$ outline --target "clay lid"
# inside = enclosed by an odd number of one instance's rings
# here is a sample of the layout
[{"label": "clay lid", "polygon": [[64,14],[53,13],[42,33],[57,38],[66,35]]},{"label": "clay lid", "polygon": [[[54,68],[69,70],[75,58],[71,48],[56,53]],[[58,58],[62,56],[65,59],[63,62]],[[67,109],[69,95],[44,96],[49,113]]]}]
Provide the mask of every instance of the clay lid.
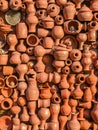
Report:
[{"label": "clay lid", "polygon": [[82,7],[79,11],[79,13],[84,12],[93,12],[85,5],[83,6]]},{"label": "clay lid", "polygon": [[54,22],[54,21],[53,17],[52,19],[49,15],[43,19],[43,21],[50,22]]}]

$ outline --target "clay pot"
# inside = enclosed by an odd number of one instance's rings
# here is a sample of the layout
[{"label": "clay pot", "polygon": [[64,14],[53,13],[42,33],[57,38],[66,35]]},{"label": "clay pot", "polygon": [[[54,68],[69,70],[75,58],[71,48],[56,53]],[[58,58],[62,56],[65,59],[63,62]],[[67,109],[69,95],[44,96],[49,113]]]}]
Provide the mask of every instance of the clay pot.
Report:
[{"label": "clay pot", "polygon": [[88,130],[91,126],[91,123],[87,120],[86,119],[81,121],[80,122],[80,129]]},{"label": "clay pot", "polygon": [[7,42],[9,46],[10,46],[9,51],[15,51],[15,46],[16,46],[18,42],[17,38],[15,34],[9,34],[7,37]]},{"label": "clay pot", "polygon": [[84,83],[85,81],[85,75],[83,74],[78,74],[76,77],[76,82],[80,84]]},{"label": "clay pot", "polygon": [[78,108],[79,111],[78,120],[81,121],[85,120],[84,116],[83,118],[84,114],[84,108]]},{"label": "clay pot", "polygon": [[73,34],[74,35],[80,33],[80,31],[81,31],[83,26],[79,21],[75,20],[70,20],[65,22],[64,23],[64,29],[65,33],[69,34]]},{"label": "clay pot", "polygon": [[67,122],[67,116],[64,116],[60,115],[59,118],[59,124],[60,122],[59,130],[64,130],[65,128],[65,126]]},{"label": "clay pot", "polygon": [[15,88],[18,84],[18,80],[16,76],[14,75],[9,75],[6,79],[6,85],[10,88]]},{"label": "clay pot", "polygon": [[19,82],[17,88],[20,92],[20,95],[25,95],[25,90],[27,89],[27,85],[26,82]]},{"label": "clay pot", "polygon": [[91,109],[92,105],[92,103],[90,102],[79,102],[79,106],[84,108],[87,109]]},{"label": "clay pot", "polygon": [[81,7],[81,5],[84,0],[73,0],[76,6],[76,9],[80,9]]},{"label": "clay pot", "polygon": [[84,43],[86,42],[87,38],[87,34],[85,33],[80,33],[77,35],[77,39],[79,43],[79,50],[83,50]]},{"label": "clay pot", "polygon": [[0,77],[0,88],[6,87],[5,86],[4,78]]},{"label": "clay pot", "polygon": [[48,83],[45,84],[41,87],[39,88],[40,92],[40,98],[43,99],[47,99],[52,97],[52,95],[50,89],[50,85],[49,87]]},{"label": "clay pot", "polygon": [[72,63],[71,68],[74,73],[78,73],[81,72],[83,68],[82,65],[79,61],[76,61]]},{"label": "clay pot", "polygon": [[12,75],[15,71],[13,67],[11,66],[3,66],[3,75]]},{"label": "clay pot", "polygon": [[71,121],[70,119],[67,123],[67,129],[70,130],[80,130],[80,124],[78,120],[77,119],[77,114],[75,113],[71,113]]},{"label": "clay pot", "polygon": [[98,21],[98,13],[96,11],[94,14],[94,20]]},{"label": "clay pot", "polygon": [[20,39],[19,42],[18,46],[16,48],[18,52],[26,52],[26,46],[24,44],[24,39]]},{"label": "clay pot", "polygon": [[92,0],[90,3],[90,8],[93,12],[98,11],[98,1],[96,0]]},{"label": "clay pot", "polygon": [[16,102],[18,98],[18,90],[17,89],[13,89],[13,93],[11,97],[13,100],[13,102]]},{"label": "clay pot", "polygon": [[77,17],[79,20],[80,21],[91,21],[93,17],[92,11],[85,5],[83,6],[82,7],[78,12]]},{"label": "clay pot", "polygon": [[40,73],[38,73],[37,76],[37,82],[41,83],[45,83],[48,79],[48,74],[44,72]]},{"label": "clay pot", "polygon": [[40,127],[38,128],[43,129],[44,129],[46,121],[50,116],[50,112],[49,108],[40,108],[38,112],[38,115],[41,121]]},{"label": "clay pot", "polygon": [[62,25],[64,21],[64,19],[62,15],[57,15],[55,18],[55,23],[58,25]]},{"label": "clay pot", "polygon": [[69,75],[63,74],[61,76],[61,80],[59,86],[59,88],[64,89],[62,88],[66,89],[64,88],[69,88],[69,84],[67,80],[67,76]]},{"label": "clay pot", "polygon": [[16,11],[20,9],[22,4],[22,1],[20,0],[10,0],[10,3],[9,4],[11,9]]},{"label": "clay pot", "polygon": [[27,107],[24,106],[23,109],[22,114],[20,116],[20,120],[24,122],[30,121],[29,120],[29,116],[27,111]]},{"label": "clay pot", "polygon": [[84,94],[83,93],[83,98],[84,102],[91,102],[92,100],[92,93],[89,87],[85,87]]},{"label": "clay pot", "polygon": [[6,99],[2,100],[1,104],[1,108],[4,110],[8,110],[12,107],[13,103],[12,99],[8,98],[4,98]]},{"label": "clay pot", "polygon": [[6,98],[11,96],[13,92],[13,89],[12,88],[4,87],[2,88],[1,89],[1,93],[5,98],[6,96]]},{"label": "clay pot", "polygon": [[50,99],[38,99],[38,108],[43,107],[43,108],[50,107]]},{"label": "clay pot", "polygon": [[66,21],[67,20],[74,19],[76,12],[75,6],[72,2],[68,2],[64,5],[63,14],[63,15]]},{"label": "clay pot", "polygon": [[21,63],[20,54],[19,52],[15,51],[16,52],[12,52],[12,53],[9,60],[10,64],[20,64]]},{"label": "clay pot", "polygon": [[31,13],[29,14],[28,14],[26,18],[26,22],[29,28],[28,32],[31,33],[37,32],[36,31],[36,27],[38,23],[38,18],[34,15]]},{"label": "clay pot", "polygon": [[77,49],[73,49],[70,53],[70,58],[74,61],[79,61],[81,59],[82,55],[81,51],[80,51]]},{"label": "clay pot", "polygon": [[52,96],[52,103],[60,103],[61,101],[60,97],[55,91],[54,94]]},{"label": "clay pot", "polygon": [[26,105],[26,99],[27,98],[23,97],[20,96],[17,100],[18,105],[22,107]]},{"label": "clay pot", "polygon": [[24,79],[25,81],[24,76],[28,70],[28,68],[26,64],[18,64],[16,67],[16,71],[19,75],[19,81],[24,81]]},{"label": "clay pot", "polygon": [[39,18],[37,19],[41,19],[41,20],[47,17],[47,11],[45,9],[41,9],[36,11],[36,16]]},{"label": "clay pot", "polygon": [[64,36],[64,32],[62,26],[54,26],[54,28],[52,30],[52,35],[55,40],[55,45],[58,45],[60,41],[60,38],[61,40]]},{"label": "clay pot", "polygon": [[4,0],[0,0],[0,11],[5,12],[9,9],[8,2],[9,1]]},{"label": "clay pot", "polygon": [[98,25],[97,21],[91,21],[88,25],[88,29],[91,30],[91,29],[96,30],[98,29]]},{"label": "clay pot", "polygon": [[41,41],[41,42],[44,48],[47,49],[52,49],[53,45],[54,47],[54,42],[52,38],[50,37],[46,37],[42,40]]},{"label": "clay pot", "polygon": [[70,87],[69,88],[71,91],[74,90],[75,78],[75,74],[70,74],[68,80],[69,85]]},{"label": "clay pot", "polygon": [[60,111],[60,104],[55,104],[51,103],[50,108],[51,118],[51,122],[56,122],[54,123],[58,122],[58,115]]},{"label": "clay pot", "polygon": [[88,38],[88,41],[91,42],[95,42],[97,38],[96,33],[97,32],[93,29],[92,29],[88,31],[88,36],[87,34]]},{"label": "clay pot", "polygon": [[3,54],[1,55],[0,56],[0,65],[7,65],[8,59],[8,55],[7,54]]},{"label": "clay pot", "polygon": [[49,4],[47,8],[47,13],[51,16],[49,17],[54,17],[58,15],[60,11],[60,7],[56,4]]},{"label": "clay pot", "polygon": [[39,10],[40,9],[42,8],[47,9],[48,4],[47,0],[36,0],[36,6]]},{"label": "clay pot", "polygon": [[56,0],[56,3],[61,6],[64,6],[67,2],[67,0]]},{"label": "clay pot", "polygon": [[61,98],[64,99],[69,99],[70,93],[71,92],[67,89],[62,89],[61,92]]},{"label": "clay pot", "polygon": [[29,113],[30,115],[34,115],[35,114],[36,106],[36,101],[29,101],[27,104],[28,110],[29,108]]},{"label": "clay pot", "polygon": [[92,110],[91,111],[91,116],[95,123],[98,123],[98,113],[97,115],[98,111],[98,102],[94,101],[93,104],[94,102],[94,106]]},{"label": "clay pot", "polygon": [[69,104],[71,108],[71,112],[74,113],[76,113],[76,108],[78,104],[78,101],[75,99],[69,99]]},{"label": "clay pot", "polygon": [[63,99],[63,105],[61,105],[61,110],[60,110],[62,115],[64,116],[68,116],[71,112],[71,108],[68,103],[69,99]]}]

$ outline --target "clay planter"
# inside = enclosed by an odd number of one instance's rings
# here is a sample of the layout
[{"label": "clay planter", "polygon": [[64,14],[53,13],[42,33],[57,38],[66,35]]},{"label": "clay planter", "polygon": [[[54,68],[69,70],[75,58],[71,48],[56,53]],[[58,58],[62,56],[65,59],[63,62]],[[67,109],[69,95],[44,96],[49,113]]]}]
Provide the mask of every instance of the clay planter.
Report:
[{"label": "clay planter", "polygon": [[13,75],[9,75],[6,79],[6,85],[10,88],[14,88],[18,85],[18,81],[17,77]]},{"label": "clay planter", "polygon": [[0,88],[1,88],[5,87],[5,83],[4,78],[0,77]]},{"label": "clay planter", "polygon": [[7,54],[3,54],[1,55],[0,56],[0,65],[7,65],[8,61],[8,55]]}]

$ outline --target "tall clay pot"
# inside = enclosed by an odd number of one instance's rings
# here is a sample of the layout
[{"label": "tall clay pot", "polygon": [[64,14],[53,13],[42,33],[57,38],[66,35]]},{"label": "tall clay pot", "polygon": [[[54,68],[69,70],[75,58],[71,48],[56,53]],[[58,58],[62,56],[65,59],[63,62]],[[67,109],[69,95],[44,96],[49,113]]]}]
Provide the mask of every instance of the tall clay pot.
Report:
[{"label": "tall clay pot", "polygon": [[67,80],[67,75],[66,74],[62,74],[61,79],[59,86],[59,88],[69,88],[69,84]]}]

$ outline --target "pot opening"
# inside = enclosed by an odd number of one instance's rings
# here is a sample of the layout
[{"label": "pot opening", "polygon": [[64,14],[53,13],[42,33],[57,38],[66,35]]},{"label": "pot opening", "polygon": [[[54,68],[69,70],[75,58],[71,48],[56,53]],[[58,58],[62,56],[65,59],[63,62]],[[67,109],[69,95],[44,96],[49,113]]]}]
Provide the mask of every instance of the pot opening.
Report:
[{"label": "pot opening", "polygon": [[4,101],[4,106],[5,108],[9,108],[10,104],[8,103],[10,102]]},{"label": "pot opening", "polygon": [[32,46],[36,44],[37,42],[37,38],[34,36],[32,35],[28,37],[28,43]]},{"label": "pot opening", "polygon": [[96,14],[96,18],[98,18],[98,14]]},{"label": "pot opening", "polygon": [[78,53],[74,53],[76,54],[73,56],[77,57],[78,55]]},{"label": "pot opening", "polygon": [[76,66],[77,70],[79,67],[80,66]]},{"label": "pot opening", "polygon": [[91,26],[96,26],[96,22],[92,22]]},{"label": "pot opening", "polygon": [[79,26],[77,22],[76,21],[72,21],[70,22],[69,22],[68,26],[68,30],[72,32],[76,32],[78,30],[78,26]]},{"label": "pot opening", "polygon": [[84,81],[84,77],[80,77],[80,80],[83,81]]},{"label": "pot opening", "polygon": [[19,4],[18,3],[18,1],[15,1],[15,5]]}]

